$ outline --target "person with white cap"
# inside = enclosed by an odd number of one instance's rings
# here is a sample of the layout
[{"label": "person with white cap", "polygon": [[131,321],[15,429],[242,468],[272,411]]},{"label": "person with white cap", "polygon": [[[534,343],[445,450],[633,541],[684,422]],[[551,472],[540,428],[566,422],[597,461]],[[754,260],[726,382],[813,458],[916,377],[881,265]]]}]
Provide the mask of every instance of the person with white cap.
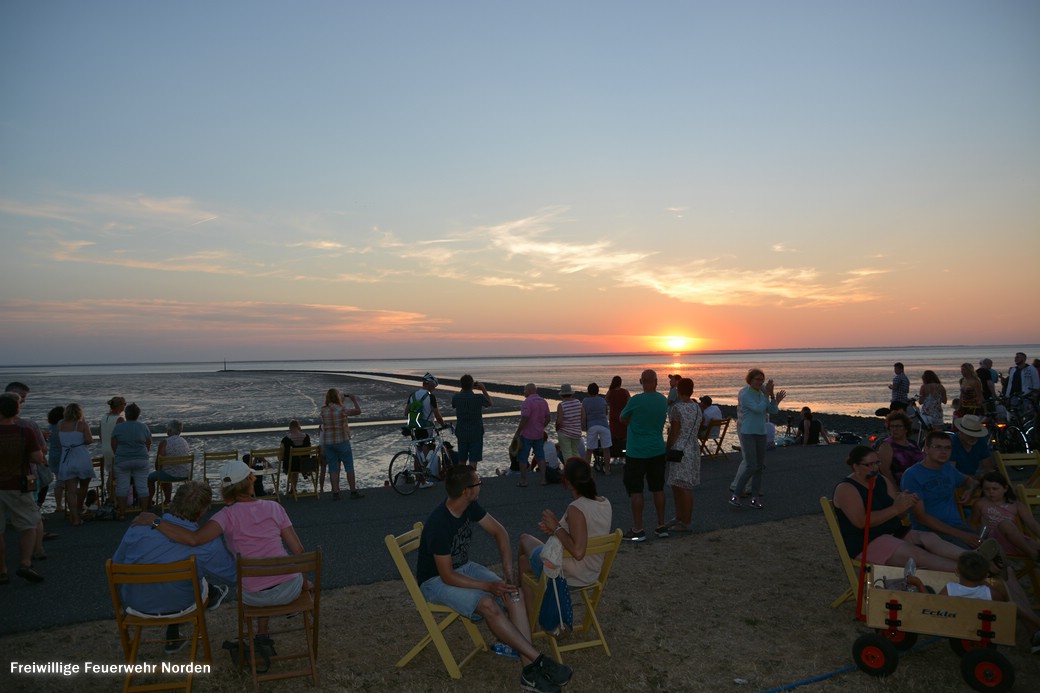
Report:
[{"label": "person with white cap", "polygon": [[979,479],[986,473],[993,470],[993,463],[988,441],[989,433],[979,417],[974,415],[966,415],[955,419],[954,424],[957,433],[952,439],[953,446],[950,459],[961,473],[974,478]]}]

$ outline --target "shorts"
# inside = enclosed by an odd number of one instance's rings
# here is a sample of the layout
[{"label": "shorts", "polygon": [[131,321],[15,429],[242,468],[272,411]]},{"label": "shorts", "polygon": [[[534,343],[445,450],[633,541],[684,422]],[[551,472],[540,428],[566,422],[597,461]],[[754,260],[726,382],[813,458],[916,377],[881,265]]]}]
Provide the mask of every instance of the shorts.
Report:
[{"label": "shorts", "polygon": [[340,462],[342,462],[344,470],[348,473],[354,473],[354,464],[351,443],[349,440],[340,443],[332,444],[325,444],[322,446],[329,473],[333,475],[338,475],[340,468]]},{"label": "shorts", "polygon": [[482,462],[483,443],[483,439],[479,439],[474,441],[468,441],[458,440],[458,447],[459,463],[464,464]]},{"label": "shorts", "polygon": [[651,492],[662,492],[664,488],[666,464],[664,454],[648,458],[637,458],[627,457],[623,474],[623,483],[629,495],[641,494],[643,491],[645,477],[646,488]]},{"label": "shorts", "polygon": [[[902,539],[890,534],[886,534],[877,537],[870,542],[867,547],[867,561],[872,564],[879,565],[889,565],[888,561],[895,552],[906,542]],[[853,560],[861,560],[862,556],[861,551]]]},{"label": "shorts", "polygon": [[608,448],[612,447],[612,440],[609,428],[604,426],[590,426],[587,431],[587,440],[586,447],[591,450],[595,450],[601,448]]},{"label": "shorts", "polygon": [[544,439],[531,439],[521,436],[521,446],[517,457],[521,466],[529,466],[529,453],[533,448],[534,454],[534,459],[538,461],[545,461]]},{"label": "shorts", "polygon": [[277,606],[291,603],[300,595],[303,585],[303,576],[300,572],[287,581],[257,592],[251,592],[243,591],[241,598],[243,603],[252,606]]},{"label": "shorts", "polygon": [[[484,596],[495,597],[492,593],[476,589],[462,588],[446,585],[440,577],[436,576],[428,579],[419,586],[424,597],[430,602],[451,608],[472,621],[480,620],[480,616],[475,613],[479,603]],[[483,581],[497,582],[501,579],[498,575],[481,565],[472,562],[468,562],[454,570],[462,575]]]},{"label": "shorts", "polygon": [[41,520],[39,509],[36,504],[33,492],[25,492],[18,490],[0,490],[0,536],[6,529],[6,516],[9,511],[11,515],[12,525],[16,531],[23,531],[36,528]]}]

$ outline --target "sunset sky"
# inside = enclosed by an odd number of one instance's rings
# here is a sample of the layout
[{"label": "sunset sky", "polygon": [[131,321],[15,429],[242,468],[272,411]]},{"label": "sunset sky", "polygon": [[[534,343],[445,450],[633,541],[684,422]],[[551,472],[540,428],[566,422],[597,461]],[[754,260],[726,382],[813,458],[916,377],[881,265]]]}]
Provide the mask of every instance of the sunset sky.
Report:
[{"label": "sunset sky", "polygon": [[524,2],[10,1],[0,4],[0,208],[5,364],[541,354],[931,344],[1036,343],[1040,210],[1040,2],[1010,1]]}]

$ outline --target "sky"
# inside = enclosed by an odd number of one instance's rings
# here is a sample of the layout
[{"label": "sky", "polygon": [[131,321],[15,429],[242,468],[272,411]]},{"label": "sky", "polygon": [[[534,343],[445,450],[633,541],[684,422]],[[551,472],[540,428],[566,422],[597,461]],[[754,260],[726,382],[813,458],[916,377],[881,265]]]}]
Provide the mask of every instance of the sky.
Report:
[{"label": "sky", "polygon": [[1037,261],[1040,250],[1040,2],[952,0],[661,2],[186,1],[182,2],[10,0],[0,4],[0,312],[6,365],[596,353],[912,345],[1037,343]]}]

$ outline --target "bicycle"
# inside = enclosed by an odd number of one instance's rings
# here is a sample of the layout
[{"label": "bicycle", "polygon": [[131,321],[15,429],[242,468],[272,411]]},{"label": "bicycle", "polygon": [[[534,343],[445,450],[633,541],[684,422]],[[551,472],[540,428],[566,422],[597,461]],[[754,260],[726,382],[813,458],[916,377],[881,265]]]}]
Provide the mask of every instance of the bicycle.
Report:
[{"label": "bicycle", "polygon": [[1004,453],[1012,453],[1029,452],[1035,448],[1035,432],[1036,410],[1035,405],[1028,396],[1013,396],[1009,398],[1003,397],[997,398],[996,413],[987,422],[991,430],[991,445],[998,451]]},{"label": "bicycle", "polygon": [[[446,428],[454,435],[454,427],[450,425],[435,429],[435,435],[429,438],[413,439],[409,444],[408,449],[399,451],[392,457],[388,470],[389,485],[400,495],[410,495],[418,488],[427,488],[433,485],[431,479],[436,480],[439,476],[432,472],[429,463],[430,452],[423,452],[423,448],[433,445],[432,453],[438,462],[440,470],[444,470],[453,463],[445,448],[443,439],[440,432]],[[412,436],[412,429],[403,426],[401,435]]]}]

